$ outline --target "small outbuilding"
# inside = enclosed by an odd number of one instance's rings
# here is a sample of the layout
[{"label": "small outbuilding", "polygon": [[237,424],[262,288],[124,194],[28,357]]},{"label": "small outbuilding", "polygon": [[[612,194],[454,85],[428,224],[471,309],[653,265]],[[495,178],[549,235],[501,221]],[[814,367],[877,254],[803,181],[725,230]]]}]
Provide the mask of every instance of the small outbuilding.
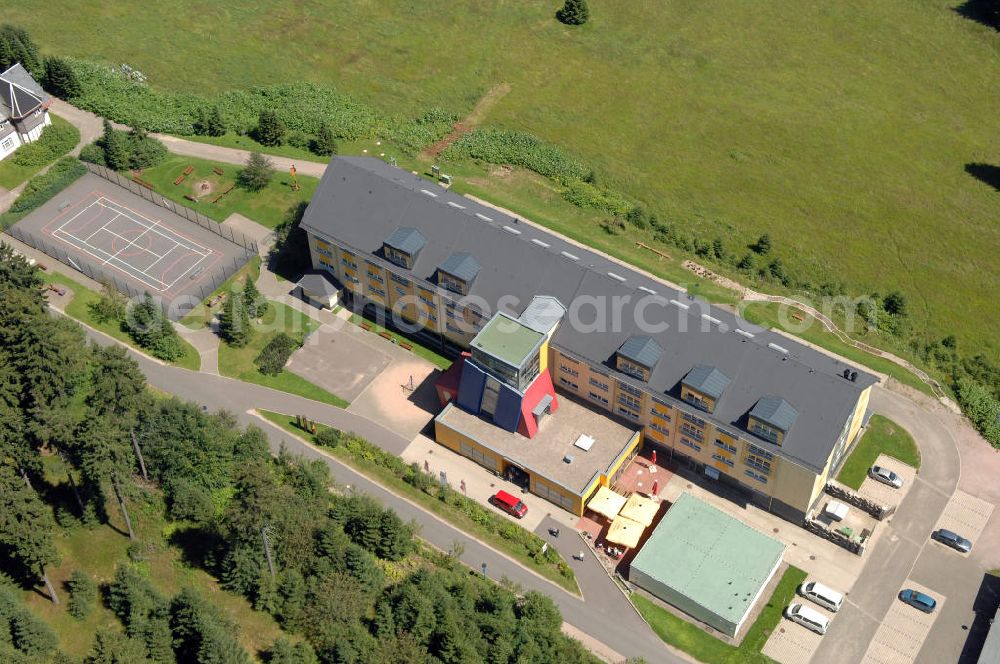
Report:
[{"label": "small outbuilding", "polygon": [[315,306],[322,308],[331,309],[337,306],[339,302],[340,288],[321,272],[305,274],[296,285],[296,288],[303,298]]},{"label": "small outbuilding", "polygon": [[683,493],[671,507],[632,561],[629,574],[629,581],[695,619],[730,637],[735,637],[781,563],[785,545],[689,494]]}]

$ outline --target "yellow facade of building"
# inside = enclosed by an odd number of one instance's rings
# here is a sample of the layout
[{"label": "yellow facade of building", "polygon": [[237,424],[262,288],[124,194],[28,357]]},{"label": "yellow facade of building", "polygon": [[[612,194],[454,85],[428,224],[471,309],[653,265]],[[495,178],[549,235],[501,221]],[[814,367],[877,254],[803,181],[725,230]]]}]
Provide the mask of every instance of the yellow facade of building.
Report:
[{"label": "yellow facade of building", "polygon": [[[645,390],[610,375],[603,369],[561,351],[547,342],[540,358],[540,370],[549,370],[555,386],[578,397],[595,408],[609,412],[641,428],[642,434],[637,441],[647,438],[659,446],[717,470],[724,477],[767,498],[779,501],[796,512],[806,513],[822,492],[835,458],[844,458],[851,450],[834,448],[821,474],[716,427],[695,409],[680,410]],[[394,265],[360,258],[355,251],[309,236],[313,265],[328,269],[345,288],[385,308],[399,312],[405,318],[465,349],[486,321],[478,312],[455,305],[462,296],[444,289],[431,289],[394,270]],[[439,442],[501,474],[504,460],[472,440],[453,432],[440,431]],[[587,499],[541,478],[538,490],[560,496],[558,503],[579,514]],[[842,437],[844,444],[854,442],[867,410],[871,387],[863,391]],[[699,399],[709,413],[715,406],[713,398],[682,386],[682,397]],[[648,379],[648,370],[637,365],[618,366],[622,371]],[[462,450],[463,443],[483,459],[473,457]],[[775,431],[779,447],[783,433]],[[619,356],[617,363],[628,362]],[[597,480],[592,490],[602,483]]]}]

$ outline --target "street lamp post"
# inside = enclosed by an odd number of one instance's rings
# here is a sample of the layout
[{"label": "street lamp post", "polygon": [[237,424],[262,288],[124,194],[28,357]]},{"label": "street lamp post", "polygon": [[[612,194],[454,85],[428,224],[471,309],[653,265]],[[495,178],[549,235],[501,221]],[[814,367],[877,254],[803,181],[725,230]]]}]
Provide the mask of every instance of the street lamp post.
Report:
[{"label": "street lamp post", "polygon": [[484,579],[488,578],[487,573],[487,571],[488,567],[486,562],[482,562],[481,566],[483,577]]}]

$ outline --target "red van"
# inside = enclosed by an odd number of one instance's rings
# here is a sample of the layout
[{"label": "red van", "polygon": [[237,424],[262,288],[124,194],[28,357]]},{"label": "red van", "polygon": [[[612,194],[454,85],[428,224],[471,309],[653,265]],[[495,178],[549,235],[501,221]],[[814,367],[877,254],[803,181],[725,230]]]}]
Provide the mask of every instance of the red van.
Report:
[{"label": "red van", "polygon": [[527,512],[527,506],[516,497],[500,489],[495,495],[490,498],[490,502],[499,508],[517,518],[521,518],[525,516]]}]

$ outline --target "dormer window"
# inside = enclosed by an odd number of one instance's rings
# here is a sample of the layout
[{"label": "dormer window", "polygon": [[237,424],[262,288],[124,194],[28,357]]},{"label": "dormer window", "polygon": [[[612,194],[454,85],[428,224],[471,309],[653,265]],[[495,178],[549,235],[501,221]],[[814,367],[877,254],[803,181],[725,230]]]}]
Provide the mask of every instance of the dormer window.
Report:
[{"label": "dormer window", "polygon": [[758,401],[750,412],[748,418],[748,428],[750,432],[759,437],[775,444],[780,445],[797,418],[797,411],[785,400],[776,396],[765,396]]},{"label": "dormer window", "polygon": [[384,257],[389,261],[401,267],[412,269],[419,253],[426,243],[424,236],[415,228],[403,227],[398,229],[388,238],[384,241],[382,249]]},{"label": "dormer window", "polygon": [[480,264],[471,254],[463,252],[454,252],[438,267],[437,276],[438,285],[448,290],[463,295],[468,295],[473,282],[481,268]]},{"label": "dormer window", "polygon": [[648,382],[655,367],[662,353],[662,349],[658,343],[649,336],[636,335],[628,338],[617,351],[615,365],[619,371],[644,382]]},{"label": "dormer window", "polygon": [[699,409],[710,413],[714,412],[716,405],[730,382],[729,378],[716,368],[708,365],[699,364],[695,366],[685,377],[681,382],[681,396],[683,400]]}]

